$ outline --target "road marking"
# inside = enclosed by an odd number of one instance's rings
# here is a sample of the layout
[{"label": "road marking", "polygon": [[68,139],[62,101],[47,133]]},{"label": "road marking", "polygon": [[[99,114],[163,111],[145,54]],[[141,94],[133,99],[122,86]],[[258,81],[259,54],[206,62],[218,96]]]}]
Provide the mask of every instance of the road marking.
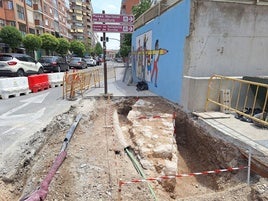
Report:
[{"label": "road marking", "polygon": [[42,103],[49,93],[48,91],[47,93],[46,93],[33,97],[20,101],[21,102],[25,102],[25,103],[17,107],[16,107],[1,115],[0,118],[10,116],[10,114],[14,113],[18,111],[23,108],[32,103]]},{"label": "road marking", "polygon": [[49,93],[48,91],[47,93],[46,93],[39,95],[20,101],[20,102],[25,103],[21,105],[12,109],[5,113],[1,115],[0,116],[1,121],[0,126],[11,126],[11,128],[3,132],[2,134],[6,134],[12,131],[38,119],[42,117],[43,116],[46,109],[45,107],[44,107],[37,111],[32,113],[18,114],[12,114],[33,103],[39,103],[39,104],[43,102]]}]

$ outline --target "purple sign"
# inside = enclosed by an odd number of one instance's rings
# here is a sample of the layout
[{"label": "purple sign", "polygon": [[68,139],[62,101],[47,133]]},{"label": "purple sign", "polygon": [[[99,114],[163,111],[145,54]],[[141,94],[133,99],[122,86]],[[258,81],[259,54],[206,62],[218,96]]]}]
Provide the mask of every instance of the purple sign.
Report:
[{"label": "purple sign", "polygon": [[97,22],[110,23],[127,23],[132,24],[134,21],[134,16],[132,15],[124,15],[108,14],[93,14],[92,17],[93,22]]},{"label": "purple sign", "polygon": [[125,33],[132,33],[134,30],[134,26],[132,25],[124,25],[108,24],[93,24],[93,31],[98,32],[108,32]]}]

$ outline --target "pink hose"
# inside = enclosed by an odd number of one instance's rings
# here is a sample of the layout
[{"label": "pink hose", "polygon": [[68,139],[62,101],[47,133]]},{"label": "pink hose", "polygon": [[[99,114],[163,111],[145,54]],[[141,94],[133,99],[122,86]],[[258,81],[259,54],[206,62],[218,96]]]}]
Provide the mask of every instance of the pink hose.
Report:
[{"label": "pink hose", "polygon": [[54,176],[59,168],[63,162],[67,154],[67,152],[66,151],[62,151],[57,157],[53,164],[53,165],[49,172],[43,181],[40,186],[40,189],[32,193],[29,197],[24,200],[26,201],[41,201],[45,200],[45,199],[47,195],[49,186]]}]

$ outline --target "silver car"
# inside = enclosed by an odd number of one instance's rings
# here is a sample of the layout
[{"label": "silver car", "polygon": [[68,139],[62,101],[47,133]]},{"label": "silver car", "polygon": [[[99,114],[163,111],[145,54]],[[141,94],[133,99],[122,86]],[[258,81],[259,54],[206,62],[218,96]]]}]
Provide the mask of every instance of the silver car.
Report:
[{"label": "silver car", "polygon": [[87,64],[85,59],[80,57],[73,57],[70,61],[69,65],[71,69],[72,68],[79,69],[83,69],[87,68]]},{"label": "silver car", "polygon": [[96,60],[92,58],[85,58],[87,65],[87,66],[91,67],[89,66],[96,66]]},{"label": "silver car", "polygon": [[44,73],[44,70],[42,65],[33,58],[28,55],[24,54],[14,53],[0,53],[0,76],[25,76],[33,74],[40,74]]}]

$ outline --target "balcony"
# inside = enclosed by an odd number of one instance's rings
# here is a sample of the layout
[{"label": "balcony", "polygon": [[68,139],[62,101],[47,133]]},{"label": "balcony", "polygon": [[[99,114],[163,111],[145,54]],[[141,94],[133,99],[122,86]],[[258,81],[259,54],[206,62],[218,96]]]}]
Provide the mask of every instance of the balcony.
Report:
[{"label": "balcony", "polygon": [[33,9],[35,12],[42,13],[42,9],[40,5],[38,4],[33,4]]},{"label": "balcony", "polygon": [[35,19],[35,26],[41,28],[45,27],[44,26],[43,21],[38,19]]}]

